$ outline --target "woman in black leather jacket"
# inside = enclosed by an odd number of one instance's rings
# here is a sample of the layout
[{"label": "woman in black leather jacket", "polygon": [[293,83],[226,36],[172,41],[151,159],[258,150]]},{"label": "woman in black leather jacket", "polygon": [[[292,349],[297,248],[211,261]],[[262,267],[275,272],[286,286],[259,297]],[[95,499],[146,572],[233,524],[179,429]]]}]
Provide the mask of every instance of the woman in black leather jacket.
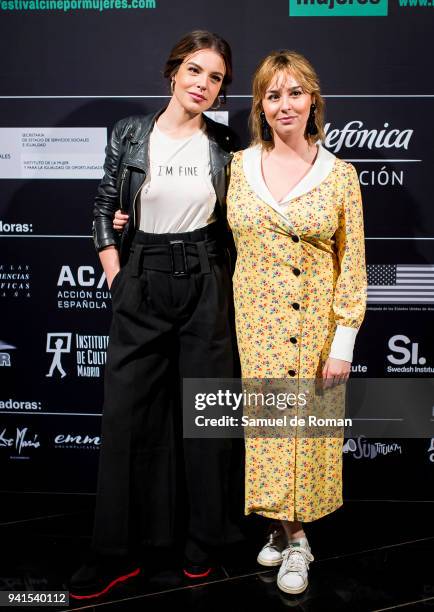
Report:
[{"label": "woman in black leather jacket", "polygon": [[[141,569],[133,560],[139,548],[149,546],[147,564],[153,565],[152,547],[172,547],[179,521],[184,528],[184,574],[191,579],[207,576],[212,570],[212,550],[241,537],[229,516],[228,499],[232,445],[228,439],[182,439],[182,378],[229,378],[233,376],[234,346],[231,324],[231,282],[228,268],[225,205],[229,165],[235,145],[231,130],[205,117],[203,113],[218,104],[232,78],[231,52],[228,44],[218,36],[201,30],[189,33],[173,47],[163,75],[170,80],[172,96],[167,107],[152,115],[128,117],[116,123],[106,150],[105,173],[99,186],[94,209],[94,239],[112,296],[113,314],[107,357],[101,450],[92,551],[89,561],[72,577],[69,587],[72,597],[89,599],[105,593],[116,584],[137,575]],[[113,229],[114,213],[120,207],[130,219],[121,235]]]}]

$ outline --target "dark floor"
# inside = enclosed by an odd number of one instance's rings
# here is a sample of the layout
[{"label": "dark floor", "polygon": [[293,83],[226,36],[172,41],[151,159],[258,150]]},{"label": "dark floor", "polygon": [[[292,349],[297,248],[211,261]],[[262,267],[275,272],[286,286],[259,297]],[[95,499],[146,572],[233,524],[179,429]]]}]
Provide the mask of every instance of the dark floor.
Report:
[{"label": "dark floor", "polygon": [[[255,519],[247,523],[247,533],[251,534],[245,544],[227,552],[222,564],[208,580],[192,585],[183,578],[173,559],[167,558],[166,568],[151,576],[139,576],[131,583],[114,589],[107,598],[95,604],[71,604],[67,607],[37,609],[88,610],[111,612],[185,610],[194,612],[271,611],[289,608],[300,611],[338,612],[344,610],[353,612],[389,610],[393,609],[434,611],[434,503],[425,502],[373,501],[347,501],[339,511],[305,527],[316,559],[311,565],[309,589],[301,596],[291,596],[280,593],[275,582],[276,571],[268,571],[256,564],[256,554],[262,543],[265,521]],[[93,497],[79,496],[24,494],[2,494],[0,509],[0,591],[32,590],[36,591],[65,590],[65,580],[80,565],[88,546],[92,519]]]}]

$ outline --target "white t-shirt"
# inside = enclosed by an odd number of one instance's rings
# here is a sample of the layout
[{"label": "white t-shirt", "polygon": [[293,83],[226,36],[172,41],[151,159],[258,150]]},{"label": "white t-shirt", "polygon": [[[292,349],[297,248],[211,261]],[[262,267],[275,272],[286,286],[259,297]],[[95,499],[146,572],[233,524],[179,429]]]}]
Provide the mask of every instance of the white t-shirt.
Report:
[{"label": "white t-shirt", "polygon": [[209,150],[209,143],[205,130],[200,130],[186,139],[174,139],[167,136],[155,124],[150,136],[149,151],[149,172],[140,194],[139,219],[139,230],[150,233],[176,233],[192,231],[205,226],[215,220],[214,212],[216,196],[211,180]]}]

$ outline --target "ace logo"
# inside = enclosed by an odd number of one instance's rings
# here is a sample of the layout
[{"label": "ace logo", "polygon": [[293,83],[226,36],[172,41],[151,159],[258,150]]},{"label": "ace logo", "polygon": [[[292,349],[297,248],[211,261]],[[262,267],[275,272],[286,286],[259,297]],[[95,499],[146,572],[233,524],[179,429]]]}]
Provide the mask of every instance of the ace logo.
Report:
[{"label": "ace logo", "polygon": [[57,305],[59,309],[83,309],[87,310],[104,309],[108,309],[111,298],[106,282],[105,272],[97,270],[91,265],[82,265],[74,268],[68,265],[63,265],[60,270],[57,281]]},{"label": "ace logo", "polygon": [[96,287],[98,290],[102,288],[106,280],[104,272],[100,273],[97,277],[94,267],[86,265],[80,266],[75,270],[73,271],[69,265],[62,266],[57,283],[58,288],[67,285],[73,287]]}]

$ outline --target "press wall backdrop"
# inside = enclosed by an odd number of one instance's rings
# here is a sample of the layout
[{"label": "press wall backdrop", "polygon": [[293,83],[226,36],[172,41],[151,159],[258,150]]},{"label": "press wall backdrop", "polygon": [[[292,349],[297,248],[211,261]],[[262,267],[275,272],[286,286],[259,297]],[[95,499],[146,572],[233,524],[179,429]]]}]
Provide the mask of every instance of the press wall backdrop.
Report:
[{"label": "press wall backdrop", "polygon": [[[0,442],[1,490],[14,490],[94,493],[100,430],[103,374],[111,312],[109,291],[90,238],[93,199],[102,171],[104,150],[111,127],[120,117],[157,110],[167,102],[168,90],[161,71],[172,44],[190,29],[207,28],[224,36],[233,46],[235,76],[226,107],[215,118],[231,125],[248,145],[247,119],[250,103],[251,76],[258,61],[272,49],[287,48],[298,50],[310,59],[320,75],[327,106],[325,147],[357,167],[364,200],[367,256],[369,267],[369,298],[367,315],[356,346],[353,377],[433,377],[434,369],[434,222],[432,187],[434,157],[433,132],[432,32],[434,24],[432,0],[220,0],[217,4],[194,0],[0,0]],[[421,439],[349,439],[344,446],[345,494],[346,499],[433,499],[434,437]]]}]

